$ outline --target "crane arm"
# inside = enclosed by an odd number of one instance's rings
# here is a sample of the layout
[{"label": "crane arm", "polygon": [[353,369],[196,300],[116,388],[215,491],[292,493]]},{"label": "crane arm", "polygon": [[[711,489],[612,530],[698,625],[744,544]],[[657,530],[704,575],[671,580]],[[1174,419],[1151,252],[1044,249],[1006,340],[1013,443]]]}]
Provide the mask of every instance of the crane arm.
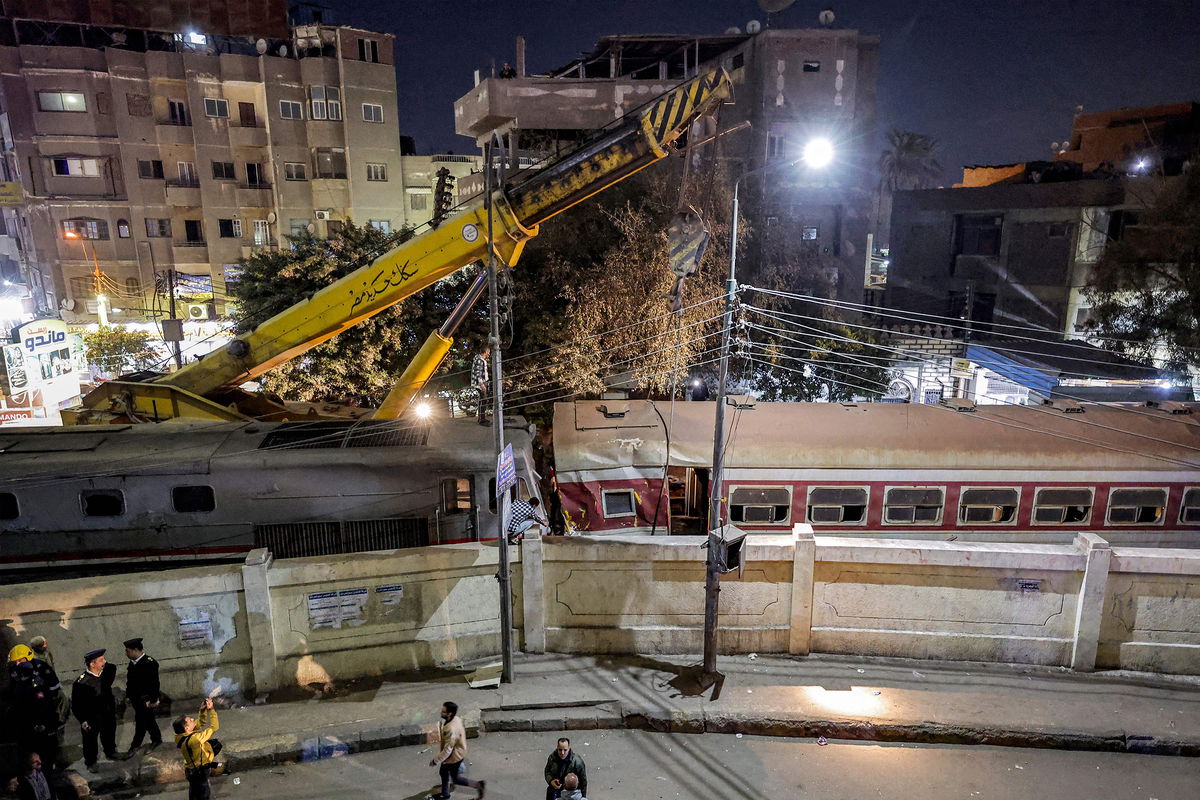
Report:
[{"label": "crane arm", "polygon": [[[407,241],[375,260],[264,322],[248,334],[173,373],[143,381],[111,381],[84,397],[84,408],[63,416],[70,422],[96,421],[96,412],[112,417],[161,419],[179,415],[235,419],[245,415],[221,401],[235,392],[235,386],[257,377],[487,255],[487,204],[479,197],[437,227]],[[537,225],[666,156],[668,145],[685,132],[693,120],[727,97],[731,80],[721,68],[682,83],[589,144],[514,185],[494,192],[492,200],[496,258],[503,264],[515,265],[526,241],[537,234]]]}]

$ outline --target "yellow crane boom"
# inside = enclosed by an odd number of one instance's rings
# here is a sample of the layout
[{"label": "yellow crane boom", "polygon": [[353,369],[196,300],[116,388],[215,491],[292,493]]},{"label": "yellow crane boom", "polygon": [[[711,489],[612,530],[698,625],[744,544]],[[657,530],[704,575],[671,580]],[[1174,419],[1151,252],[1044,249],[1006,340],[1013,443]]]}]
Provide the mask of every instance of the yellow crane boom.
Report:
[{"label": "yellow crane boom", "polygon": [[[480,196],[436,227],[403,243],[375,260],[264,322],[254,330],[176,372],[142,381],[109,381],[84,397],[82,407],[63,412],[65,424],[169,419],[175,417],[227,420],[255,418],[283,419],[288,411],[260,396],[238,390],[238,386],[291,359],[487,255],[487,205]],[[540,223],[666,156],[668,145],[686,131],[694,119],[710,110],[729,94],[730,81],[723,69],[706,72],[679,85],[577,151],[514,184],[492,193],[495,256],[503,265],[515,265],[526,242],[536,234]],[[413,364],[432,375],[446,351],[428,342]],[[389,398],[389,408],[408,405],[404,398]]]}]

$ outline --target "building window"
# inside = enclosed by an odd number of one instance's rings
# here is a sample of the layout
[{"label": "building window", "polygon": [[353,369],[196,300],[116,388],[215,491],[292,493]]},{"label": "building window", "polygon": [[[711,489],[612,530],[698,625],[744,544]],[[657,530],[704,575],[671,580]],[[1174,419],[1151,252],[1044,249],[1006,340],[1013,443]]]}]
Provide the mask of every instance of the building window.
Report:
[{"label": "building window", "polygon": [[374,63],[378,63],[378,44],[376,40],[360,38],[358,39],[359,55],[359,60]]},{"label": "building window", "polygon": [[1019,491],[1014,488],[974,488],[962,490],[959,503],[959,521],[964,523],[979,524],[1002,524],[1015,522],[1019,503]]},{"label": "building window", "polygon": [[117,230],[119,238],[130,238],[130,230],[128,221],[124,219],[117,219]]},{"label": "building window", "polygon": [[409,195],[410,209],[415,211],[426,210],[428,206],[427,198],[430,195],[422,193],[410,193]]},{"label": "building window", "polygon": [[253,220],[253,241],[256,246],[264,246],[270,243],[270,233],[268,220],[263,219]]},{"label": "building window", "polygon": [[235,166],[233,162],[220,162],[214,161],[212,164],[213,178],[217,180],[236,180]]},{"label": "building window", "polygon": [[1135,525],[1150,525],[1162,523],[1165,516],[1167,489],[1113,489],[1109,498],[1107,514],[1108,522],[1112,524]]},{"label": "building window", "polygon": [[239,123],[241,127],[248,127],[252,128],[257,127],[257,115],[254,103],[250,102],[238,102],[239,112]]},{"label": "building window", "polygon": [[245,164],[246,180],[247,185],[251,187],[268,187],[269,183],[266,179],[262,164],[254,162],[248,162]]},{"label": "building window", "polygon": [[190,126],[191,122],[190,113],[187,108],[186,102],[178,99],[168,99],[168,124],[179,126]]},{"label": "building window", "polygon": [[957,235],[956,240],[956,255],[998,256],[1000,252],[1003,217],[994,215],[957,215],[956,220]]},{"label": "building window", "polygon": [[185,229],[184,237],[185,243],[193,245],[201,245],[205,243],[202,220],[197,220],[189,219],[184,221]]},{"label": "building window", "polygon": [[731,522],[771,525],[784,525],[789,523],[791,507],[791,491],[784,487],[737,487],[732,490],[729,501],[729,518]]},{"label": "building window", "polygon": [[141,294],[141,286],[140,279],[132,277],[126,279],[125,284],[127,294],[134,296]]},{"label": "building window", "polygon": [[1089,520],[1092,501],[1092,490],[1087,488],[1068,488],[1064,489],[1041,489],[1036,492],[1033,511],[1033,524],[1076,524],[1085,523]]},{"label": "building window", "polygon": [[90,177],[99,177],[99,160],[92,158],[52,158],[53,172],[55,176]]},{"label": "building window", "polygon": [[377,220],[373,219],[369,221],[370,226],[386,234],[391,233],[390,220]]},{"label": "building window", "polygon": [[379,182],[387,181],[387,165],[382,163],[367,163],[367,180]]},{"label": "building window", "polygon": [[807,60],[803,62],[802,71],[805,73],[816,73],[820,71],[821,66],[819,61]]},{"label": "building window", "polygon": [[802,228],[801,235],[802,240],[807,241],[817,241],[819,237],[819,230],[817,226],[807,226]]},{"label": "building window", "polygon": [[767,139],[767,158],[781,158],[785,155],[786,143],[786,137],[779,134],[768,134]]},{"label": "building window", "polygon": [[362,108],[363,120],[367,122],[376,123],[383,123],[383,105],[363,103]]},{"label": "building window", "polygon": [[194,486],[178,486],[172,488],[172,504],[175,511],[182,513],[203,513],[212,512],[215,508],[215,499],[213,487],[205,485],[198,485]]},{"label": "building window", "polygon": [[731,64],[731,71],[740,69],[744,67],[745,57],[744,52],[739,52],[732,57]]},{"label": "building window", "polygon": [[52,92],[38,92],[38,106],[41,111],[58,112],[87,112],[86,96],[82,93],[74,92]]},{"label": "building window", "polygon": [[178,173],[177,185],[183,187],[195,187],[199,186],[199,182],[194,162],[177,162],[177,175]]},{"label": "building window", "polygon": [[343,119],[340,99],[340,91],[337,87],[311,86],[309,90],[310,96],[310,118],[314,120],[331,120],[335,121]]},{"label": "building window", "polygon": [[868,489],[855,487],[814,487],[809,490],[807,509],[807,519],[812,524],[865,524],[868,496]]},{"label": "building window", "polygon": [[0,519],[6,520],[17,519],[19,516],[19,508],[15,493],[4,492],[0,494]]},{"label": "building window", "polygon": [[1185,491],[1181,504],[1180,513],[1180,522],[1192,524],[1200,523],[1200,489],[1192,488]]},{"label": "building window", "polygon": [[171,220],[168,218],[145,218],[146,235],[151,238],[170,238],[171,234]]},{"label": "building window", "polygon": [[241,238],[242,234],[242,224],[240,219],[218,219],[219,238]]},{"label": "building window", "polygon": [[145,179],[164,179],[163,162],[160,160],[139,160],[138,165],[139,177]]},{"label": "building window", "polygon": [[77,238],[96,240],[109,240],[108,224],[104,220],[84,218],[64,220],[61,224],[65,238],[75,238],[65,236],[66,233],[73,233]]},{"label": "building window", "polygon": [[84,490],[80,495],[82,509],[84,516],[95,517],[119,516],[125,513],[125,507],[123,493],[118,490]]},{"label": "building window", "polygon": [[346,161],[344,148],[316,148],[314,152],[315,178],[346,178]]},{"label": "building window", "polygon": [[289,228],[291,237],[301,237],[307,234],[308,231],[309,219],[296,219],[294,218],[290,220]]},{"label": "building window", "polygon": [[296,120],[303,120],[303,106],[301,102],[282,100],[279,102],[280,114],[283,119]]},{"label": "building window", "polygon": [[634,490],[604,490],[602,496],[603,513],[605,518],[615,518],[636,516]]},{"label": "building window", "polygon": [[1062,238],[1066,237],[1070,229],[1070,224],[1066,222],[1053,222],[1048,224],[1047,235],[1051,238]]},{"label": "building window", "polygon": [[206,116],[216,118],[229,118],[228,100],[216,98],[204,98],[204,105]]},{"label": "building window", "polygon": [[284,169],[285,180],[294,181],[302,181],[307,180],[307,165],[300,162],[285,162]]},{"label": "building window", "polygon": [[892,488],[887,490],[884,503],[884,523],[889,524],[936,524],[941,521],[944,498],[944,490],[940,488]]}]

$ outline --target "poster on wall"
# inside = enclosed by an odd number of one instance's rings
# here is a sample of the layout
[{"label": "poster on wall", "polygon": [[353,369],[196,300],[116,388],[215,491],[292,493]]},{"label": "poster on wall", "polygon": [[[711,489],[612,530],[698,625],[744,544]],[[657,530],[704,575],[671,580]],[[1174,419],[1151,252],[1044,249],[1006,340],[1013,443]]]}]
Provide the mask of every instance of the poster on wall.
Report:
[{"label": "poster on wall", "polygon": [[338,629],[344,626],[354,627],[365,623],[365,608],[368,596],[367,588],[358,588],[316,593],[308,595],[308,609],[310,629],[328,628]]},{"label": "poster on wall", "polygon": [[180,648],[190,648],[210,646],[214,641],[211,614],[209,610],[196,609],[178,619],[178,641]]},{"label": "poster on wall", "polygon": [[13,330],[13,340],[17,344],[5,346],[5,359],[11,388],[14,372],[10,366],[10,348],[17,348],[20,352],[22,360],[15,373],[24,379],[28,390],[40,390],[45,405],[53,407],[80,394],[79,375],[76,371],[75,339],[69,333],[65,322],[55,319],[34,320]]}]

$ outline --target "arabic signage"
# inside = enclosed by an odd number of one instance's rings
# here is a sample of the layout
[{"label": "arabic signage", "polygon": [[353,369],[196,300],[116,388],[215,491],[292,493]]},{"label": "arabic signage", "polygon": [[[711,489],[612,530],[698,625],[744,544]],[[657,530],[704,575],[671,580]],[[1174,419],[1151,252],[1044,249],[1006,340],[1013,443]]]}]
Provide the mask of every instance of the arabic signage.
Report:
[{"label": "arabic signage", "polygon": [[364,611],[368,597],[367,588],[355,588],[343,590],[309,594],[307,599],[310,629],[327,628],[339,629],[345,626],[357,626],[366,622]]},{"label": "arabic signage", "polygon": [[974,372],[972,362],[968,359],[954,358],[951,360],[950,377],[968,379],[972,377]]},{"label": "arabic signage", "polygon": [[20,184],[15,182],[0,182],[0,206],[9,206],[22,205],[24,202],[23,192]]},{"label": "arabic signage", "polygon": [[497,472],[496,495],[499,498],[510,488],[517,483],[512,444],[509,444],[498,458],[497,463]]},{"label": "arabic signage", "polygon": [[33,320],[13,330],[12,343],[4,347],[4,360],[7,379],[6,394],[15,395],[32,391],[40,391],[44,405],[53,406],[80,394],[79,374],[75,366],[82,356],[78,352],[83,338],[69,334],[65,322],[55,319]]}]

